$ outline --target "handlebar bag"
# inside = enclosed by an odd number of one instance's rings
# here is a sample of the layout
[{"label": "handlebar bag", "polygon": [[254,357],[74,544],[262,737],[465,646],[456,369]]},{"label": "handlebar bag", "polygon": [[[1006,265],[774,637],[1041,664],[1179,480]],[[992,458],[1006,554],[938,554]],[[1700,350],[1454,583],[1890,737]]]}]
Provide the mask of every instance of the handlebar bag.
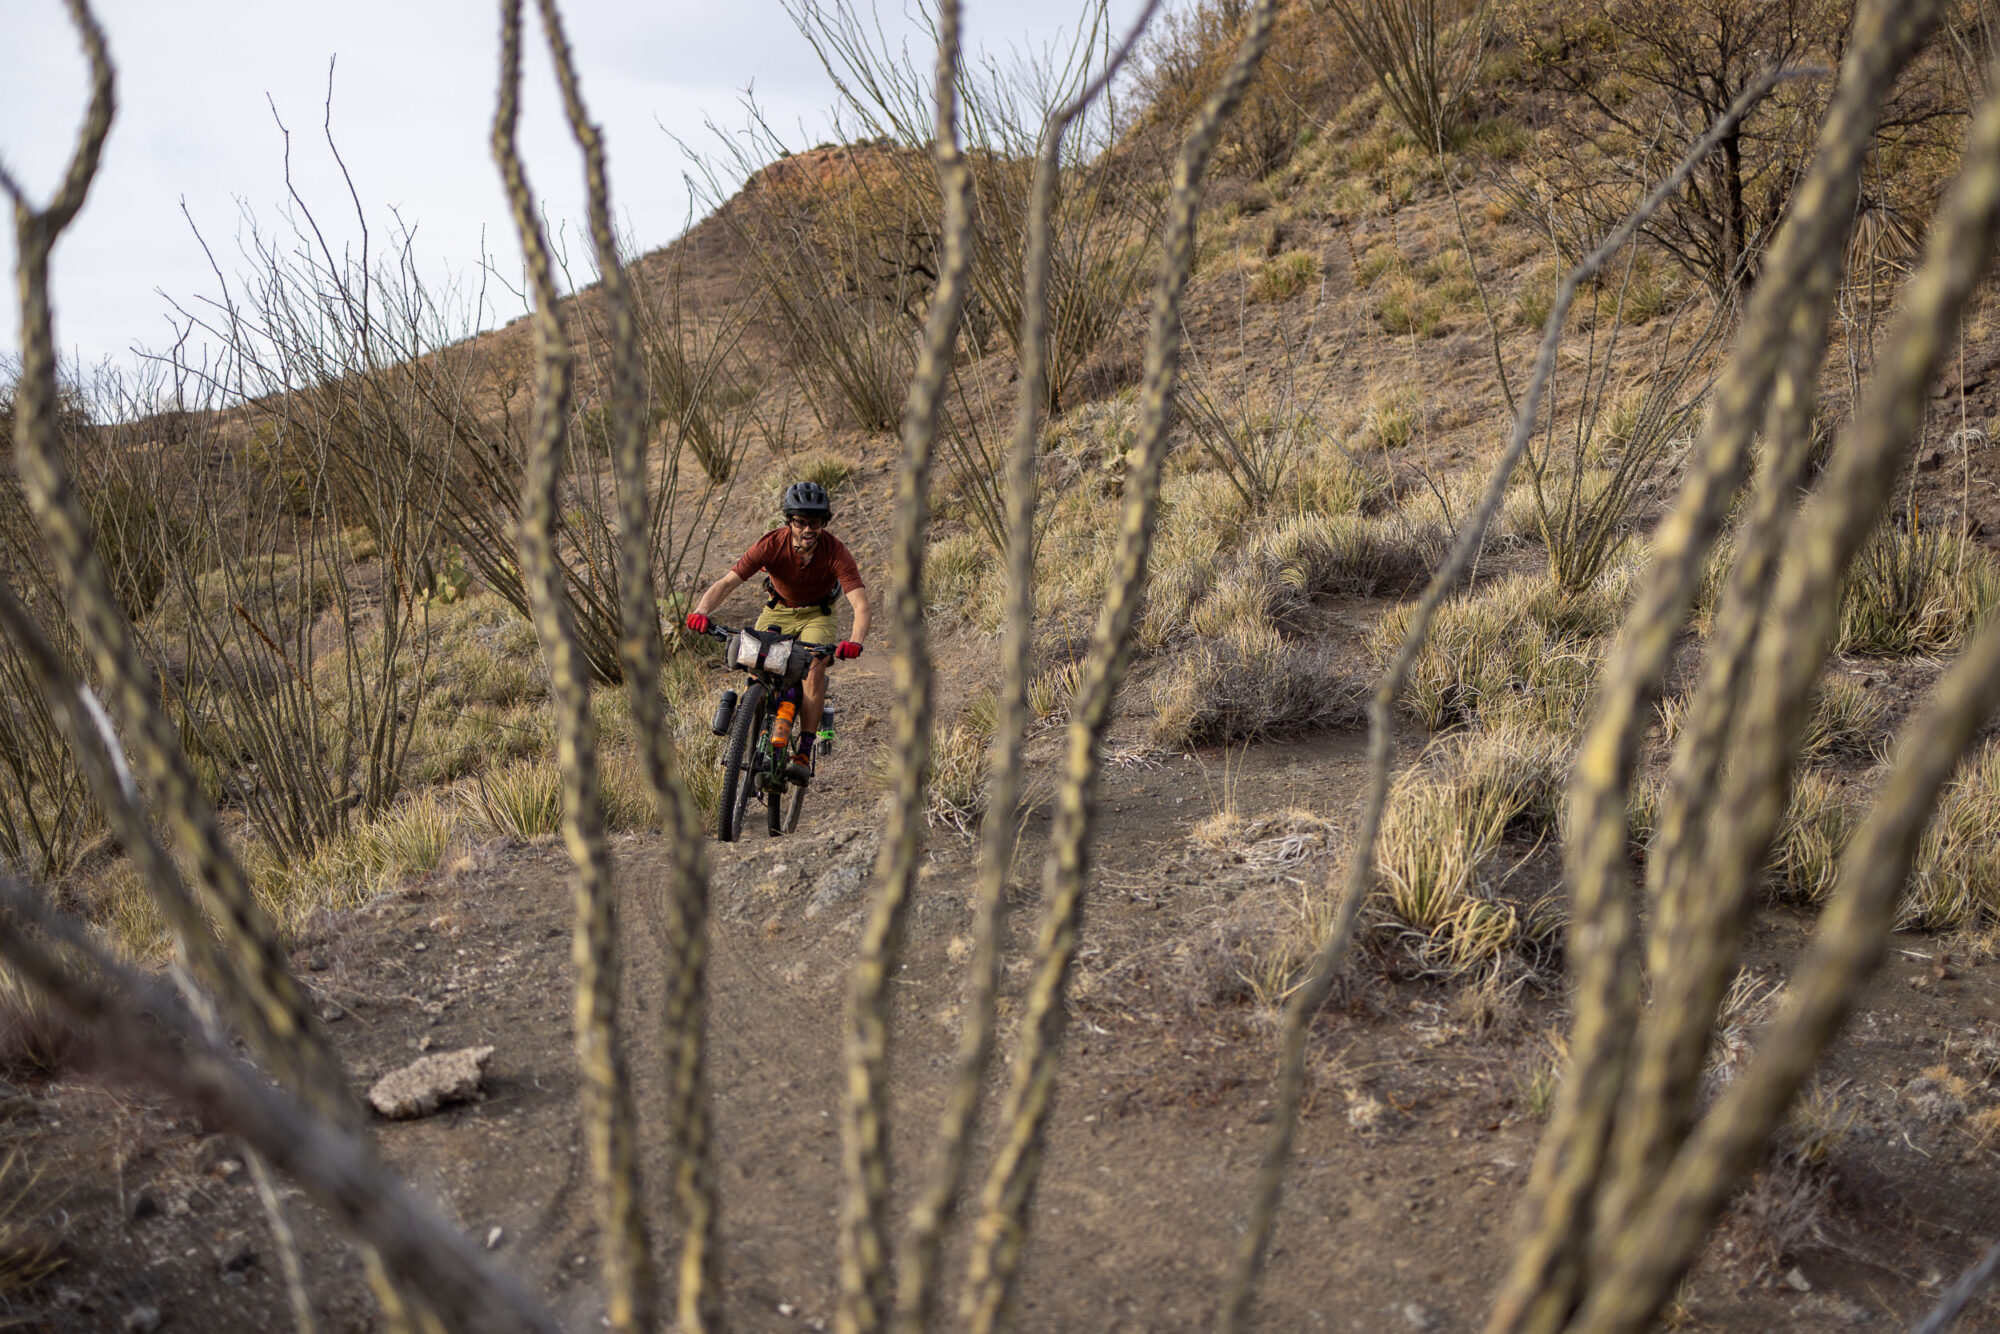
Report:
[{"label": "handlebar bag", "polygon": [[802,681],[811,665],[812,657],[796,638],[773,631],[745,630],[731,637],[726,649],[726,660],[733,666],[744,670],[761,672],[777,677],[786,685],[795,685]]}]

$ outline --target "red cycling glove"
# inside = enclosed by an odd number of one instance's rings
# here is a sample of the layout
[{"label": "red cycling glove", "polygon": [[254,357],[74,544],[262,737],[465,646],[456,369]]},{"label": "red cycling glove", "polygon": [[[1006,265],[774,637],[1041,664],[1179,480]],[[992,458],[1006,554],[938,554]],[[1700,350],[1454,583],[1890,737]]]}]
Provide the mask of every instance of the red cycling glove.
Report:
[{"label": "red cycling glove", "polygon": [[705,633],[709,630],[711,623],[710,619],[706,614],[698,612],[690,612],[684,621],[688,629],[698,634]]},{"label": "red cycling glove", "polygon": [[860,643],[848,640],[841,640],[836,647],[834,656],[838,659],[847,660],[858,658],[864,649]]}]

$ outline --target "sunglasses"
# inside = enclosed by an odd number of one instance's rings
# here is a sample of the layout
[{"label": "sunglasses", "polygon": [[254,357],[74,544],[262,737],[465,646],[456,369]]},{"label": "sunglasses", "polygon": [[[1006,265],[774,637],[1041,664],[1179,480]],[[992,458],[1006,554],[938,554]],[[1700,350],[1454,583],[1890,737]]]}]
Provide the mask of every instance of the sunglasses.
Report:
[{"label": "sunglasses", "polygon": [[804,530],[819,530],[826,527],[828,520],[819,518],[811,518],[799,516],[792,516],[787,520],[790,526]]}]

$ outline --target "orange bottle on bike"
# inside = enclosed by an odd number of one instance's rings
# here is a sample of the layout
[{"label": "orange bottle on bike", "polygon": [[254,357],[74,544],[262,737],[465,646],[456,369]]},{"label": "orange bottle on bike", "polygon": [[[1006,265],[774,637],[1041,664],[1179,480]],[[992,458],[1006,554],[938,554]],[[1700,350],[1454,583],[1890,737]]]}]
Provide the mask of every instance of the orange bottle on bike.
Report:
[{"label": "orange bottle on bike", "polygon": [[779,705],[771,730],[771,743],[774,749],[783,750],[789,747],[793,723],[796,713],[796,704],[791,701],[785,701]]}]

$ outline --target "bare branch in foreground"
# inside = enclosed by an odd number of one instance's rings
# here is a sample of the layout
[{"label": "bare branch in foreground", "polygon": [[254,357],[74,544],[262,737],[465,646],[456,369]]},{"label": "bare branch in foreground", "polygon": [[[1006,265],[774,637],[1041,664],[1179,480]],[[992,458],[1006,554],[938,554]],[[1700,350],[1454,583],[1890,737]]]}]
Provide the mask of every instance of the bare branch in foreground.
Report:
[{"label": "bare branch in foreground", "polygon": [[212,1045],[169,993],[104,956],[74,925],[45,909],[33,889],[0,876],[0,959],[55,1000],[85,1028],[105,1068],[171,1093],[243,1138],[251,1148],[306,1189],[333,1216],[374,1248],[388,1274],[407,1291],[423,1293],[432,1311],[453,1330],[557,1334],[557,1324],[505,1275],[491,1268],[471,1240],[458,1233],[375,1157],[364,1140]]},{"label": "bare branch in foreground", "polygon": [[1216,1319],[1220,1334],[1239,1330],[1264,1264],[1302,1096],[1306,1033],[1331,991],[1372,881],[1374,852],[1389,789],[1393,710],[1439,607],[1466,570],[1502,504],[1509,479],[1526,450],[1553,370],[1565,318],[1579,288],[1602,268],[1683,183],[1701,157],[1777,83],[1808,71],[1773,71],[1766,74],[1697,144],[1690,154],[1559,286],[1510,439],[1475,509],[1457,535],[1451,552],[1420,598],[1396,658],[1379,681],[1371,701],[1367,784],[1362,815],[1332,922],[1306,978],[1292,994],[1285,1011],[1271,1127],[1230,1282]]},{"label": "bare branch in foreground", "polygon": [[[656,1322],[657,1286],[640,1194],[635,1118],[617,1030],[619,959],[609,856],[604,829],[590,682],[555,548],[565,426],[572,387],[572,352],[561,322],[552,255],[516,143],[521,77],[521,0],[503,0],[501,77],[491,139],[532,283],[536,382],[519,536],[520,562],[550,680],[563,792],[563,838],[575,869],[575,1038],[583,1079],[583,1120],[595,1180],[611,1328],[631,1334],[652,1330]],[[564,49],[553,0],[538,0],[552,51]]]}]

